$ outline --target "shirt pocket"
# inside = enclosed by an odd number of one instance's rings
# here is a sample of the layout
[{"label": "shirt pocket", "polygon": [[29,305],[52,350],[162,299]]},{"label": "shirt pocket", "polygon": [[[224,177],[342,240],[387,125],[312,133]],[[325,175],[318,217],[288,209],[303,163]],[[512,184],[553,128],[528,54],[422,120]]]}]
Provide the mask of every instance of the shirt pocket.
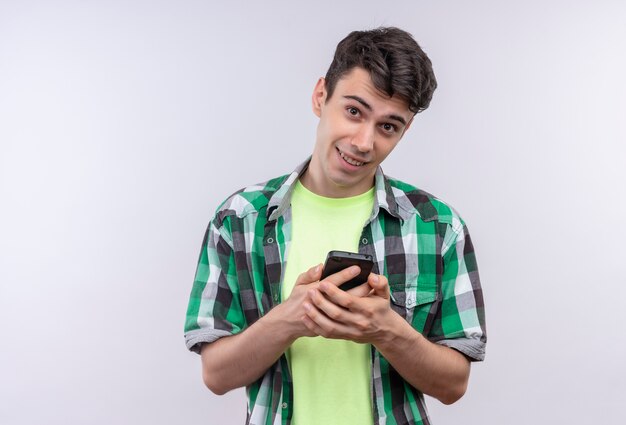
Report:
[{"label": "shirt pocket", "polygon": [[427,275],[419,274],[417,278],[407,279],[405,283],[396,283],[390,284],[391,308],[400,315],[416,329],[425,334],[427,323],[430,323],[438,305],[439,295],[436,277]]}]

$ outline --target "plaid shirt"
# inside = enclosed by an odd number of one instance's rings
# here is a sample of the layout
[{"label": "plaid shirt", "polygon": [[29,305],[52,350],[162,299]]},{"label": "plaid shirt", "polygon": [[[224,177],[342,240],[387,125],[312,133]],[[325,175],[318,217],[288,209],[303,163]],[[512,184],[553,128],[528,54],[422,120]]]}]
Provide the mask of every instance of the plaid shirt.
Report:
[{"label": "plaid shirt", "polygon": [[[474,360],[484,360],[486,338],[483,299],[473,247],[465,223],[453,209],[431,195],[406,184],[385,176],[379,167],[375,179],[375,202],[371,216],[363,229],[359,245],[359,252],[372,255],[375,263],[373,272],[387,276],[391,295],[391,307],[429,340],[455,349]],[[186,346],[198,353],[202,344],[242,332],[281,301],[281,283],[289,250],[291,234],[291,217],[290,198],[296,181],[308,165],[308,160],[290,174],[242,190],[229,197],[218,209],[205,234],[188,308],[185,327]],[[430,424],[422,393],[402,379],[390,363],[372,346],[371,357],[371,390],[375,424]],[[248,405],[247,424],[260,425],[290,424],[293,410],[293,388],[287,360],[284,354],[260,379],[247,387]]]}]

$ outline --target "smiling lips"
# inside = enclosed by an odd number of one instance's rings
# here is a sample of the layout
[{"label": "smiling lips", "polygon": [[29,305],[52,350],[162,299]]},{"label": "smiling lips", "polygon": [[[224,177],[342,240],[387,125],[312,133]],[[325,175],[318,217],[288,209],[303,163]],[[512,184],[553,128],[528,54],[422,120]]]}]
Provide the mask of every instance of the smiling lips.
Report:
[{"label": "smiling lips", "polygon": [[343,160],[349,164],[355,166],[362,166],[367,163],[366,162],[358,161],[346,155],[338,148],[337,149],[338,151]]}]

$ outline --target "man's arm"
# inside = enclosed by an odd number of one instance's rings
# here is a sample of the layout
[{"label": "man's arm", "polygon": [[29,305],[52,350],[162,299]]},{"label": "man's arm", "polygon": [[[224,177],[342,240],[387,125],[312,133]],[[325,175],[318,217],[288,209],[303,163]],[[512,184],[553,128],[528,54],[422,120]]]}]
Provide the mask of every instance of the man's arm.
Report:
[{"label": "man's arm", "polygon": [[312,332],[325,337],[351,340],[374,345],[406,381],[424,393],[434,397],[446,404],[450,404],[460,399],[466,390],[471,365],[464,355],[453,349],[430,342],[400,316],[390,308],[388,283],[385,276],[371,274],[369,282],[373,292],[367,297],[359,298],[345,292],[333,285],[323,282],[316,288],[309,288],[310,303],[303,305],[307,312],[305,323]]},{"label": "man's arm", "polygon": [[[307,291],[318,287],[322,266],[318,265],[301,274],[298,278],[291,294],[287,300],[275,307],[249,327],[237,335],[223,337],[214,342],[203,344],[201,351],[204,384],[213,392],[220,395],[239,387],[246,386],[259,379],[296,339],[302,336],[316,336],[304,323],[305,311],[303,306],[307,301]],[[357,266],[343,270],[325,279],[334,282],[334,286],[351,279],[358,270]],[[351,296],[367,295],[367,285],[350,290]]]},{"label": "man's arm", "polygon": [[451,404],[459,400],[465,393],[469,379],[470,369],[470,362],[464,355],[454,349],[430,342],[428,339],[414,329],[396,313],[392,311],[396,318],[396,325],[393,330],[383,337],[382,341],[374,344],[384,357],[391,363],[401,376],[414,387],[446,404]]}]

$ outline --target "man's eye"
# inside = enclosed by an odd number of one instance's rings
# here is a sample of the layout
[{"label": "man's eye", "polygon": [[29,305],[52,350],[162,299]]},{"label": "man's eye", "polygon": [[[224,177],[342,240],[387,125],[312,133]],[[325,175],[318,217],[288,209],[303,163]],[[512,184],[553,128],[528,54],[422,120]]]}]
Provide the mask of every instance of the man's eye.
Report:
[{"label": "man's eye", "polygon": [[359,110],[357,108],[353,107],[349,107],[348,110],[349,114],[354,115],[352,116],[357,116],[359,112]]},{"label": "man's eye", "polygon": [[382,125],[383,130],[386,132],[390,133],[395,132],[396,128],[394,125],[387,123],[386,123]]}]

